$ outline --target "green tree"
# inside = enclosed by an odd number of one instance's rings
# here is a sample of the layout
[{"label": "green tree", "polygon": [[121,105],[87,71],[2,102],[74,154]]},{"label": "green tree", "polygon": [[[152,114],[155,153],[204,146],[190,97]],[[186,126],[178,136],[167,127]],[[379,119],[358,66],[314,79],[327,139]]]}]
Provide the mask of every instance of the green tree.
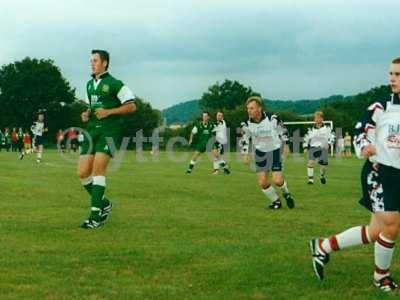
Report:
[{"label": "green tree", "polygon": [[200,107],[204,109],[218,110],[225,109],[233,109],[238,106],[243,105],[248,97],[255,95],[259,96],[259,94],[254,92],[250,87],[246,87],[237,81],[226,80],[221,84],[218,82],[208,88],[207,92],[204,93],[200,101]]},{"label": "green tree", "polygon": [[[7,65],[3,65],[0,69],[0,103],[1,107],[6,108],[0,111],[0,126],[19,126],[28,127],[31,125],[36,113],[39,109],[45,109],[51,111],[56,111],[59,113],[57,118],[66,121],[63,113],[67,106],[75,100],[75,90],[71,88],[69,83],[62,75],[59,68],[55,66],[53,61],[48,59],[32,59],[28,57],[20,61],[18,61]],[[60,126],[63,124],[56,124]]]},{"label": "green tree", "polygon": [[145,137],[151,137],[153,130],[161,125],[161,112],[158,110],[152,108],[151,104],[147,102],[140,98],[136,97],[135,102],[137,106],[137,110],[135,113],[124,115],[122,119],[123,120],[122,127],[123,132],[123,136],[128,137],[135,137],[137,131],[142,130]]}]

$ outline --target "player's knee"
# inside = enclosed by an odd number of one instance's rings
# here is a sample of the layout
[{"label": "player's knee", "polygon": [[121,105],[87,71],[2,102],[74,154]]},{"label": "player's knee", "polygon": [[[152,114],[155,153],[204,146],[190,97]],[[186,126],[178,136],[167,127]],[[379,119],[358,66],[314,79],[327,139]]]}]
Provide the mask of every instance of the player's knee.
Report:
[{"label": "player's knee", "polygon": [[268,181],[269,180],[267,180],[264,178],[259,178],[258,181],[259,186],[263,189],[265,189],[269,187],[270,185]]},{"label": "player's knee", "polygon": [[88,171],[90,170],[87,170],[79,169],[77,173],[77,175],[78,175],[80,179],[84,179],[89,177],[91,174],[92,173]]},{"label": "player's knee", "polygon": [[274,176],[273,179],[273,183],[278,186],[282,186],[284,182],[284,180],[282,176]]},{"label": "player's knee", "polygon": [[397,238],[399,231],[399,224],[396,222],[385,222],[383,228],[383,232],[384,236],[392,240],[394,240]]}]

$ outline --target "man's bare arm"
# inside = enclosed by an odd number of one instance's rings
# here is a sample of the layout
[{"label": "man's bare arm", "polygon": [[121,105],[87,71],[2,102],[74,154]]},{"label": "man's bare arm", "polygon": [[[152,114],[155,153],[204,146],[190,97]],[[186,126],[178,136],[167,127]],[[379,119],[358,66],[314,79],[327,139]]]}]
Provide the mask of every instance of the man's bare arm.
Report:
[{"label": "man's bare arm", "polygon": [[102,108],[96,109],[95,114],[98,119],[102,119],[107,117],[111,115],[122,115],[132,113],[136,111],[137,107],[135,103],[133,102],[128,102],[119,107],[110,109],[104,109]]},{"label": "man's bare arm", "polygon": [[193,141],[193,138],[194,134],[192,133],[190,134],[189,145],[191,145]]}]

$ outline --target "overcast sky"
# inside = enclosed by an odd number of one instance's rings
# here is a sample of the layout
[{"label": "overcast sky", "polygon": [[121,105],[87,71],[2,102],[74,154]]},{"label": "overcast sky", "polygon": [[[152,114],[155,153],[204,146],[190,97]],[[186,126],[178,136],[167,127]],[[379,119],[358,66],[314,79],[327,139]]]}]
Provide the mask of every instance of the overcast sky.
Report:
[{"label": "overcast sky", "polygon": [[77,90],[77,97],[83,97],[85,83],[90,74],[89,61],[90,50],[94,48],[107,49],[111,54],[111,73],[125,82],[137,95],[146,99],[156,108],[164,108],[183,101],[200,98],[209,85],[227,78],[237,80],[259,92],[266,98],[281,99],[315,98],[337,94],[349,95],[387,82],[387,68],[391,59],[400,55],[400,0],[369,1],[346,0],[305,0],[299,1],[267,0],[161,1],[106,1],[60,0],[12,1],[0,0],[0,66],[26,57],[51,58],[60,67],[64,75]]}]

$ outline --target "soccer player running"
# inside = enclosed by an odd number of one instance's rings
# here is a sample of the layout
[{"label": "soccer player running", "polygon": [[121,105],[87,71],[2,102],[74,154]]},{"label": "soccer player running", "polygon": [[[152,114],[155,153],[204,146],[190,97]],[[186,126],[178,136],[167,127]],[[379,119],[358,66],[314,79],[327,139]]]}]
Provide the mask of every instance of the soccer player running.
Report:
[{"label": "soccer player running", "polygon": [[111,157],[113,156],[113,146],[119,143],[121,136],[121,115],[134,112],[136,108],[132,91],[120,81],[109,74],[108,69],[110,62],[109,52],[102,50],[92,50],[91,59],[92,78],[88,81],[86,86],[87,92],[88,109],[81,114],[82,121],[86,124],[86,131],[90,136],[85,135],[81,145],[81,151],[78,166],[78,172],[82,185],[89,194],[91,198],[91,211],[88,219],[84,221],[81,227],[85,229],[94,229],[104,224],[112,208],[112,204],[108,199],[104,197],[106,185],[106,170]]},{"label": "soccer player running", "polygon": [[31,152],[31,137],[28,130],[27,129],[23,137],[24,147],[23,153],[26,154],[32,153]]},{"label": "soccer player running", "polygon": [[347,157],[351,157],[352,155],[351,151],[352,139],[349,133],[347,131],[344,138],[344,144],[345,156]]},{"label": "soccer player running", "polygon": [[308,149],[308,162],[307,166],[308,184],[314,184],[314,165],[317,158],[320,165],[320,180],[322,184],[326,184],[326,172],[328,164],[328,154],[329,144],[331,136],[331,128],[323,124],[323,114],[320,110],[314,113],[314,120],[315,124],[313,128],[310,129],[307,134],[309,151]]},{"label": "soccer player running", "polygon": [[187,174],[191,174],[196,163],[198,159],[202,153],[206,152],[208,143],[215,133],[214,131],[215,125],[210,121],[210,117],[209,112],[205,111],[202,114],[202,120],[196,123],[193,128],[190,135],[189,141],[189,145],[193,146],[195,151],[194,152],[188,168],[186,172]]},{"label": "soccer player running", "polygon": [[[45,127],[44,118],[44,114],[42,111],[38,111],[37,121],[35,121],[31,127],[31,130],[34,136],[33,137],[33,148],[37,155],[37,160],[36,158],[37,163],[41,163],[42,162],[43,152],[43,138],[44,132],[46,132],[49,130]],[[24,150],[22,153],[21,151],[20,159],[23,159],[26,153]]]},{"label": "soccer player running", "polygon": [[24,145],[23,139],[24,135],[22,128],[19,128],[18,132],[17,133],[17,140],[18,152],[22,154],[23,153]]},{"label": "soccer player running", "polygon": [[372,212],[369,225],[362,225],[354,227],[328,238],[315,239],[310,241],[314,271],[319,279],[324,280],[324,267],[329,262],[330,252],[342,250],[346,248],[374,242],[375,270],[374,268],[373,282],[375,286],[386,292],[394,291],[398,288],[398,284],[392,278],[389,271],[395,246],[395,241],[398,235],[400,226],[400,202],[399,198],[400,192],[400,165],[399,161],[400,153],[400,57],[391,63],[389,75],[392,94],[388,97],[369,106],[367,112],[356,126],[356,137],[354,143],[357,155],[367,158],[361,173],[361,182],[363,193],[360,203]]},{"label": "soccer player running", "polygon": [[216,140],[213,146],[213,153],[214,159],[213,166],[214,170],[213,174],[218,174],[221,167],[225,174],[230,174],[229,168],[223,156],[225,152],[225,147],[226,149],[228,141],[227,134],[227,128],[223,113],[221,112],[217,112],[216,117],[216,124],[214,130],[216,134]]},{"label": "soccer player running", "polygon": [[246,106],[249,118],[246,122],[245,129],[252,140],[255,148],[255,158],[256,170],[258,178],[258,183],[266,197],[271,201],[269,209],[280,209],[282,205],[280,198],[275,189],[271,184],[269,180],[269,173],[272,172],[272,182],[281,190],[287,205],[290,209],[294,208],[295,204],[294,200],[289,191],[282,172],[281,155],[281,147],[282,143],[279,134],[279,125],[281,121],[276,115],[263,111],[263,107],[261,98],[252,96],[246,102]]}]

